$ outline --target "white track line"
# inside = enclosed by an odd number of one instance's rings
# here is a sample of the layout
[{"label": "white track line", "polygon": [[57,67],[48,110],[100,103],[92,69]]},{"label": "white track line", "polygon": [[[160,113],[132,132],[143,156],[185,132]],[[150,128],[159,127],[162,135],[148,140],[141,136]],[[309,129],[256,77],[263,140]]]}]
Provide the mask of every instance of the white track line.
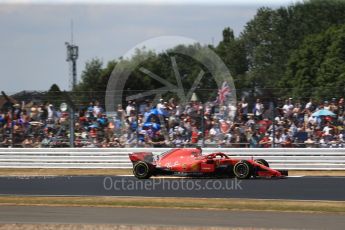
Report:
[{"label": "white track line", "polygon": [[[187,178],[189,177],[179,176],[153,176],[152,179],[156,179],[155,178],[159,179],[163,178],[168,179],[176,179],[183,178]],[[287,178],[298,178],[305,177],[305,175],[298,175],[294,176],[287,176]],[[132,175],[117,175],[115,176],[126,177],[135,177]],[[217,179],[216,177],[215,179]]]}]

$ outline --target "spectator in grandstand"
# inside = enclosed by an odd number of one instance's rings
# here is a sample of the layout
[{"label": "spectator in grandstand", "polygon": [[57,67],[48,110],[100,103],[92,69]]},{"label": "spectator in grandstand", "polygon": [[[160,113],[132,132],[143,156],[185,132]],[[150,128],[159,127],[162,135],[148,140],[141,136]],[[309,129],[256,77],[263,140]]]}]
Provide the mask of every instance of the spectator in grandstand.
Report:
[{"label": "spectator in grandstand", "polygon": [[103,113],[103,108],[101,107],[99,102],[97,101],[95,101],[95,103],[93,107],[93,117],[97,117],[101,114]]},{"label": "spectator in grandstand", "polygon": [[5,137],[3,141],[1,143],[0,141],[0,146],[3,147],[7,148],[5,147],[11,147],[12,140],[8,137]]},{"label": "spectator in grandstand", "polygon": [[249,147],[252,148],[257,148],[261,146],[259,144],[260,138],[257,134],[257,132],[253,132],[249,139]]},{"label": "spectator in grandstand", "polygon": [[341,122],[345,119],[342,118],[344,118],[345,112],[345,103],[344,98],[340,98],[338,103],[337,106],[337,110],[336,114],[338,115],[338,121]]},{"label": "spectator in grandstand", "polygon": [[260,146],[264,148],[268,148],[272,147],[272,138],[271,138],[269,133],[265,133],[265,134],[259,142]]},{"label": "spectator in grandstand", "polygon": [[31,111],[30,113],[30,117],[32,121],[38,121],[39,112],[39,108],[38,108],[37,104],[34,103],[30,110]]},{"label": "spectator in grandstand", "polygon": [[290,118],[292,114],[294,107],[293,103],[292,102],[292,98],[287,99],[289,100],[285,100],[285,102],[282,108],[283,114],[284,117],[286,118]]},{"label": "spectator in grandstand", "polygon": [[151,145],[153,146],[151,147],[167,147],[165,142],[165,138],[163,134],[162,135],[161,131],[156,131],[158,132],[155,132],[153,136],[148,139],[147,143]]},{"label": "spectator in grandstand", "polygon": [[131,101],[128,101],[128,103],[125,110],[126,114],[126,116],[130,116],[131,114],[135,114],[136,109],[135,106],[135,102]]},{"label": "spectator in grandstand", "polygon": [[27,137],[22,143],[22,147],[25,148],[29,148],[33,147],[33,137]]},{"label": "spectator in grandstand", "polygon": [[248,103],[246,101],[244,97],[243,97],[240,103],[239,104],[239,116],[241,116],[242,120],[245,121],[248,119]]},{"label": "spectator in grandstand", "polygon": [[253,110],[254,117],[258,120],[262,120],[263,117],[262,117],[264,110],[264,106],[261,102],[260,99],[257,99],[255,104]]},{"label": "spectator in grandstand", "polygon": [[310,98],[308,103],[306,104],[305,109],[306,109],[311,112],[312,112],[316,109],[316,105],[314,104],[314,100],[311,98]]},{"label": "spectator in grandstand", "polygon": [[54,120],[56,116],[56,112],[52,104],[49,104],[47,108],[48,114],[48,119],[50,120]]}]

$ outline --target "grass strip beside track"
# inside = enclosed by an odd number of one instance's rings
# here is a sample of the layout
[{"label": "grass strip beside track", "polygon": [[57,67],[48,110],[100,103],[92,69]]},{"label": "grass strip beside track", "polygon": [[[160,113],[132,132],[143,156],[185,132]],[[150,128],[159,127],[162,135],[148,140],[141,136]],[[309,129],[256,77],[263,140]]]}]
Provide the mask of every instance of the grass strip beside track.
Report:
[{"label": "grass strip beside track", "polygon": [[94,207],[128,207],[151,208],[171,208],[194,209],[236,210],[241,210],[246,211],[250,210],[263,211],[279,211],[302,212],[322,212],[345,214],[345,201],[308,201],[272,200],[250,199],[242,199],[202,198],[157,198],[135,197],[62,197],[49,197],[41,196],[37,197],[27,196],[0,196],[0,205],[18,205],[53,206],[71,206]]},{"label": "grass strip beside track", "polygon": [[132,174],[132,169],[72,169],[74,168],[68,169],[56,169],[36,168],[1,168],[0,171],[0,176],[88,176],[107,175],[111,176],[120,175],[127,175]]},{"label": "grass strip beside track", "polygon": [[[186,227],[178,226],[153,226],[147,225],[149,226],[141,225],[120,225],[100,224],[94,225],[96,224],[0,224],[0,230],[9,230],[7,229],[16,230],[60,230],[58,229],[65,230],[74,230],[78,229],[79,230],[253,230],[252,227],[213,227],[194,227],[190,226]],[[254,228],[257,230],[266,230],[266,228]],[[273,228],[276,229],[278,228]]]},{"label": "grass strip beside track", "polygon": [[[112,176],[119,175],[132,175],[132,169],[46,169],[14,168],[0,168],[0,176],[82,176],[91,175],[89,176],[106,175]],[[345,171],[289,171],[289,176],[345,176]]]}]

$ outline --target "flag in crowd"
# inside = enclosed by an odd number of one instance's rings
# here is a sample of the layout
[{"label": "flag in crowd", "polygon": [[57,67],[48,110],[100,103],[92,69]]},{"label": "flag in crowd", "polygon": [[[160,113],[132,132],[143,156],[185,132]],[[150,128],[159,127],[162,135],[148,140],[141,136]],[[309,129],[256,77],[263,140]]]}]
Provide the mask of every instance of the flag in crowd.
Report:
[{"label": "flag in crowd", "polygon": [[229,94],[230,96],[231,91],[229,86],[227,82],[225,81],[224,81],[221,86],[218,90],[218,94],[216,102],[220,104],[223,104],[226,99]]}]

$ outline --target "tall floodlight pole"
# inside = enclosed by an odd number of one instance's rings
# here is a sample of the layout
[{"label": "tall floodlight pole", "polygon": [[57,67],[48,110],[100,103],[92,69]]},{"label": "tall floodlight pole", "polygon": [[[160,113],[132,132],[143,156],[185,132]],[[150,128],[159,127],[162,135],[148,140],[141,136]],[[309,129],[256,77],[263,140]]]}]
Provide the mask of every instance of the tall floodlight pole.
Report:
[{"label": "tall floodlight pole", "polygon": [[71,44],[67,42],[66,43],[67,53],[67,57],[66,61],[71,63],[71,76],[72,74],[71,83],[71,90],[74,90],[76,86],[77,82],[77,72],[76,61],[78,57],[78,46],[74,45],[73,43]]},{"label": "tall floodlight pole", "polygon": [[[77,74],[76,61],[78,57],[78,46],[74,45],[73,40],[73,21],[71,21],[71,42],[65,42],[65,43],[67,50],[67,56],[66,61],[70,63],[71,67],[71,73],[72,79],[71,77],[70,83],[71,91],[72,91],[76,88],[77,80]],[[74,118],[75,112],[75,108],[73,102],[68,96],[69,100],[69,118],[70,123],[69,127],[70,135],[70,147],[74,147],[74,143],[75,137],[74,138],[75,130],[75,122]]]},{"label": "tall floodlight pole", "polygon": [[67,50],[67,56],[66,61],[69,62],[70,62],[71,68],[71,75],[72,77],[70,82],[71,90],[74,90],[76,86],[77,82],[77,70],[76,61],[78,57],[78,46],[73,44],[73,20],[71,23],[71,42],[65,42],[65,43]]}]

